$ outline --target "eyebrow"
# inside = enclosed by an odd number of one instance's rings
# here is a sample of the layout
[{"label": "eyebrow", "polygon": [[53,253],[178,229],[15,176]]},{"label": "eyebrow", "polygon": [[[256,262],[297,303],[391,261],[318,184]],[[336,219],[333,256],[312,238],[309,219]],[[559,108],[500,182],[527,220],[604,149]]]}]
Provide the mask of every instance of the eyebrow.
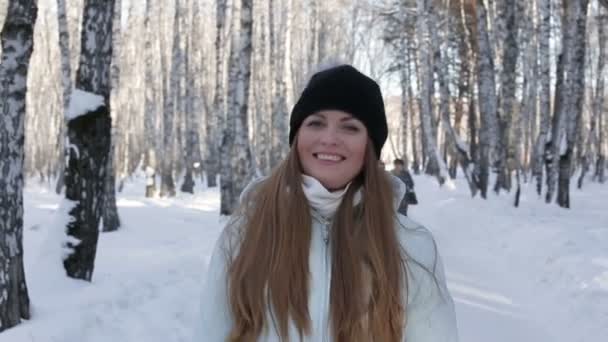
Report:
[{"label": "eyebrow", "polygon": [[[352,116],[345,116],[340,119],[341,122],[353,120],[356,120],[356,118]],[[326,120],[327,118],[323,115],[319,113],[315,113],[310,116],[313,116],[324,119]]]}]

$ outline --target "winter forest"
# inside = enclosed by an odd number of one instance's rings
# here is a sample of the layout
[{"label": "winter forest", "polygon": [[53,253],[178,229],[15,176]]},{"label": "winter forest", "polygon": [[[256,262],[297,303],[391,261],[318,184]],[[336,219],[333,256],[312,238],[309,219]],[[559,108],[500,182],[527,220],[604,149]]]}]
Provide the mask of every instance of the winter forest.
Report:
[{"label": "winter forest", "polygon": [[608,204],[608,65],[608,0],[0,0],[0,314],[0,341],[188,341],[189,327],[195,324],[196,300],[208,258],[224,220],[236,207],[241,191],[253,178],[268,174],[288,152],[289,113],[311,74],[328,64],[351,63],[381,84],[389,123],[389,136],[381,159],[388,165],[400,157],[415,178],[420,204],[412,209],[412,216],[435,231],[445,261],[449,286],[455,298],[462,341],[504,341],[492,335],[497,332],[508,341],[597,341],[608,333]]}]

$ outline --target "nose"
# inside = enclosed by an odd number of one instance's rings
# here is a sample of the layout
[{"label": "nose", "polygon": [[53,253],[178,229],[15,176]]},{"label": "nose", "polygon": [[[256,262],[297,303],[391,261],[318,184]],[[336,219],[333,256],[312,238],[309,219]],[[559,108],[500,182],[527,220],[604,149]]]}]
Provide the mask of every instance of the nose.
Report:
[{"label": "nose", "polygon": [[337,131],[332,125],[328,125],[321,133],[320,138],[319,140],[321,144],[329,146],[333,146],[338,145],[338,144],[340,140],[338,136]]}]

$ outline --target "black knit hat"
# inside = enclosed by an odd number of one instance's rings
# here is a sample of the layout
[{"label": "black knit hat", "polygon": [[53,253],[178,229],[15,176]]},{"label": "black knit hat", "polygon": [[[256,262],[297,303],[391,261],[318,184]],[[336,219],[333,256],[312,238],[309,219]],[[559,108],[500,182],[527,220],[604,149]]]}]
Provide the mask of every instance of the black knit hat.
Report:
[{"label": "black knit hat", "polygon": [[350,65],[341,65],[315,73],[311,78],[291,112],[289,142],[291,146],[296,134],[303,121],[310,115],[322,110],[339,110],[349,113],[362,122],[366,127],[370,138],[373,143],[378,160],[388,134],[388,130],[382,94],[377,83]]}]

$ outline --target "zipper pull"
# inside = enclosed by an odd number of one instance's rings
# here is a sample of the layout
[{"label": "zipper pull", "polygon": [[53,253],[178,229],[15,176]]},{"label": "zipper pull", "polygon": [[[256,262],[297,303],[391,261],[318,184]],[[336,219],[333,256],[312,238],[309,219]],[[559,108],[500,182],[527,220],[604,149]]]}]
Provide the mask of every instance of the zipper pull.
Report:
[{"label": "zipper pull", "polygon": [[330,223],[328,221],[324,221],[323,225],[324,229],[324,241],[327,246],[329,242],[329,227]]}]

